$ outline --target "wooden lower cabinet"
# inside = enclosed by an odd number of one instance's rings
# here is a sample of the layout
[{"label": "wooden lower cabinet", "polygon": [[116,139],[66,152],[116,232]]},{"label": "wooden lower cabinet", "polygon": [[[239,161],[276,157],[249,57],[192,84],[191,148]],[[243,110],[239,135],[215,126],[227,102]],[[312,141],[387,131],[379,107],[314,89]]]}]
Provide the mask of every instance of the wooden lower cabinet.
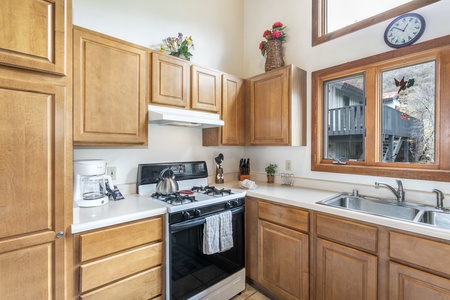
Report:
[{"label": "wooden lower cabinet", "polygon": [[406,232],[387,227],[314,211],[301,209],[295,207],[246,196],[246,278],[259,289],[273,299],[352,300],[356,299],[373,300],[413,300],[450,299],[450,241]]},{"label": "wooden lower cabinet", "polygon": [[440,299],[450,299],[450,279],[438,276],[410,267],[405,266],[397,263],[391,262],[389,265],[389,299],[407,300]]},{"label": "wooden lower cabinet", "polygon": [[309,250],[308,221],[309,215],[307,211],[284,205],[279,205],[250,197],[246,197],[246,266],[247,278],[261,290],[274,299],[309,299]]},{"label": "wooden lower cabinet", "polygon": [[271,290],[272,294],[279,295],[284,299],[308,299],[309,281],[309,272],[308,243],[309,235],[264,221],[259,221],[259,276],[258,280],[263,285]]},{"label": "wooden lower cabinet", "polygon": [[356,299],[377,300],[377,256],[370,254],[319,238],[316,244],[316,299],[321,300]]},{"label": "wooden lower cabinet", "polygon": [[162,295],[163,287],[163,269],[162,265],[163,257],[163,221],[162,216],[150,219],[144,220],[79,234],[75,239],[77,258],[78,290],[80,299],[151,299]]}]

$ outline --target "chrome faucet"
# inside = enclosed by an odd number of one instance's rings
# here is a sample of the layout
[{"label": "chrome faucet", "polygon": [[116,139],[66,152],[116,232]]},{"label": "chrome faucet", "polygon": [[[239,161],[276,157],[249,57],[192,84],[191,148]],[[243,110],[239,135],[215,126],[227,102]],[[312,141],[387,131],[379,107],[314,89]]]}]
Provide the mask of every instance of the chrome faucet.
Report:
[{"label": "chrome faucet", "polygon": [[384,186],[388,188],[395,196],[398,202],[404,202],[405,200],[405,194],[401,180],[396,179],[397,185],[398,185],[398,189],[396,190],[391,186],[385,183],[381,182],[375,182],[375,185],[377,189],[380,186]]},{"label": "chrome faucet", "polygon": [[432,192],[436,193],[437,204],[436,208],[441,209],[445,208],[443,206],[443,199],[445,198],[443,192],[437,189],[433,189]]}]

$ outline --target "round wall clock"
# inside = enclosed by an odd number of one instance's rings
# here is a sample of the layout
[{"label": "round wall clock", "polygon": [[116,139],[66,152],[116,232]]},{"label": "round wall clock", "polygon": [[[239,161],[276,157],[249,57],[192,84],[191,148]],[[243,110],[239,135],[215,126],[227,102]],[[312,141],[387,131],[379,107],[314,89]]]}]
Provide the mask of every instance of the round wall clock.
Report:
[{"label": "round wall clock", "polygon": [[420,15],[416,13],[407,13],[396,18],[388,25],[385,31],[384,35],[384,39],[387,45],[393,48],[399,48],[410,45],[417,41],[422,35],[425,29],[425,22],[424,18]]}]

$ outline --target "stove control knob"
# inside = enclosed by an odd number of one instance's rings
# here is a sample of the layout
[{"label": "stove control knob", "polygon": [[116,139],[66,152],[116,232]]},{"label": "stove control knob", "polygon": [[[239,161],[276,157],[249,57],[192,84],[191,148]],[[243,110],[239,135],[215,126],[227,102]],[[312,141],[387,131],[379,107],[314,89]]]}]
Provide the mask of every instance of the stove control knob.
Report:
[{"label": "stove control knob", "polygon": [[238,200],[233,200],[235,201],[232,201],[233,206],[235,207],[239,206],[239,204]]},{"label": "stove control knob", "polygon": [[201,211],[198,209],[194,209],[194,215],[197,217],[201,216]]},{"label": "stove control knob", "polygon": [[232,205],[231,201],[230,201],[225,204],[225,208],[228,209],[232,208],[233,204]]},{"label": "stove control knob", "polygon": [[188,220],[191,216],[191,214],[187,211],[183,212],[182,214],[185,220]]}]

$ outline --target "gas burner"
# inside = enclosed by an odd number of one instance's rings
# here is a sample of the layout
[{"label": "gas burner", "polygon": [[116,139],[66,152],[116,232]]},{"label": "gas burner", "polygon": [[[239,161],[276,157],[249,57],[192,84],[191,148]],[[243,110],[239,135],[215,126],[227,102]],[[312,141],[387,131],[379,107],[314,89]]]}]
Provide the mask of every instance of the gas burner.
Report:
[{"label": "gas burner", "polygon": [[191,189],[191,191],[196,192],[204,192],[209,186],[210,185],[205,186],[199,185],[201,186],[193,186]]},{"label": "gas burner", "polygon": [[178,192],[170,194],[164,194],[156,193],[152,194],[152,197],[165,202],[172,205],[180,205],[189,203],[197,201],[194,195],[191,195],[181,194]]},{"label": "gas burner", "polygon": [[223,189],[217,189],[216,187],[212,186],[207,186],[209,187],[205,187],[205,194],[212,196],[219,196],[230,195],[232,194],[231,189],[227,189],[221,188]]}]

